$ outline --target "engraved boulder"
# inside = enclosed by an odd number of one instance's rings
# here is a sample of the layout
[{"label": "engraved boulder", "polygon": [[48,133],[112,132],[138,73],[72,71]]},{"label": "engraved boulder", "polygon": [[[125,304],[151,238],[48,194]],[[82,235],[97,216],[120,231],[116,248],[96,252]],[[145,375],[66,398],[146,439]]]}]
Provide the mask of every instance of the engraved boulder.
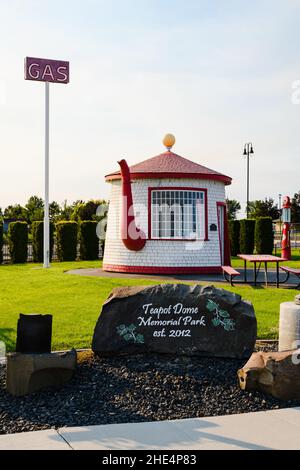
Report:
[{"label": "engraved boulder", "polygon": [[163,284],[146,287],[129,287],[114,289],[104,304],[95,328],[92,346],[93,351],[100,355],[153,353],[162,353],[176,355],[195,355],[237,358],[249,358],[255,345],[257,329],[257,323],[252,303],[241,299],[240,295],[212,286],[208,286],[177,284]]}]

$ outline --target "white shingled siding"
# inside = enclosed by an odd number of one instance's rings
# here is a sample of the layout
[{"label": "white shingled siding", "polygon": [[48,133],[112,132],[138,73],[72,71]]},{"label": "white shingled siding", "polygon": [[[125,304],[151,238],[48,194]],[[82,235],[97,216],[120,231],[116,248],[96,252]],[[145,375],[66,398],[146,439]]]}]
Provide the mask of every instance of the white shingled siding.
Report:
[{"label": "white shingled siding", "polygon": [[209,241],[191,241],[147,240],[144,248],[138,252],[128,250],[123,244],[120,233],[121,181],[117,180],[111,182],[111,190],[104,258],[104,264],[132,266],[188,267],[208,267],[221,265],[218,231],[210,231],[210,224],[218,225],[217,214],[217,202],[225,202],[225,186],[223,182],[198,179],[144,179],[142,180],[133,180],[132,185],[133,202],[135,213],[140,211],[139,222],[140,227],[148,237],[148,188],[161,186],[176,187],[206,188],[208,205],[208,235]]}]

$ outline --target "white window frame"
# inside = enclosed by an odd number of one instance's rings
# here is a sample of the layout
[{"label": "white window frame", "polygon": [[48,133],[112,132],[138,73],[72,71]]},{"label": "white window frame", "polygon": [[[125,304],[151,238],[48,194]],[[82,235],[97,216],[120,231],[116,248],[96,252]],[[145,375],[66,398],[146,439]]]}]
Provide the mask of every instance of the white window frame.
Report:
[{"label": "white window frame", "polygon": [[[173,240],[184,241],[207,240],[208,229],[207,222],[207,189],[202,188],[184,187],[154,187],[149,189],[149,235],[151,240]],[[164,217],[161,223],[159,217]]]}]

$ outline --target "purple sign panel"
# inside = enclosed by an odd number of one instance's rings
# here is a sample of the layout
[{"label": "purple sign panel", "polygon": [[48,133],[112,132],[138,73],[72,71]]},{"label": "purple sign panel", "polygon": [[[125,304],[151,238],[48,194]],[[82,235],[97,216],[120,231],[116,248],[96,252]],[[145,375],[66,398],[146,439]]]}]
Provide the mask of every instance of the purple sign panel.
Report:
[{"label": "purple sign panel", "polygon": [[62,83],[67,84],[69,81],[69,62],[63,61],[54,60],[38,58],[26,57],[25,60],[25,80],[41,81],[45,82]]}]

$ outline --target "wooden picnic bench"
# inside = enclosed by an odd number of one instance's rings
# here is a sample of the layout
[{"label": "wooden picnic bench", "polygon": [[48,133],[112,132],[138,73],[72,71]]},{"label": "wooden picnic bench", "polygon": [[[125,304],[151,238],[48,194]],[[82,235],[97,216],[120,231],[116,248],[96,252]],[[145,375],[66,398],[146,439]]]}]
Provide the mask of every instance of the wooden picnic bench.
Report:
[{"label": "wooden picnic bench", "polygon": [[287,275],[286,279],[283,281],[281,282],[283,283],[287,282],[290,276],[290,274],[293,274],[298,277],[299,281],[299,283],[296,288],[299,288],[300,286],[300,269],[288,267],[289,266],[282,266],[279,268],[287,274]]},{"label": "wooden picnic bench", "polygon": [[279,274],[279,263],[287,261],[287,259],[267,254],[238,254],[237,256],[244,261],[244,282],[247,283],[247,262],[253,263],[254,267],[254,286],[256,286],[258,281],[258,276],[260,269],[262,263],[264,265],[265,279],[265,283],[267,287],[268,283],[268,263],[276,263],[276,285],[278,289],[280,283]]},{"label": "wooden picnic bench", "polygon": [[240,275],[240,272],[239,272],[230,266],[222,266],[223,276],[224,274],[224,279],[228,282],[233,286],[233,280],[236,276]]}]

